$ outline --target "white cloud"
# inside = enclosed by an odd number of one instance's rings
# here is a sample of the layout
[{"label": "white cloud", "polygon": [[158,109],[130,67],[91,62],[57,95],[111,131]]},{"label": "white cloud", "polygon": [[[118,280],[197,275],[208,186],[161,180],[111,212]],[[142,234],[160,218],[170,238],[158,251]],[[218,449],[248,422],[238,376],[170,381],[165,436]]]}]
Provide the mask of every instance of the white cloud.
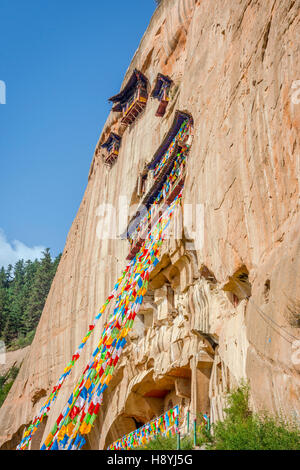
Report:
[{"label": "white cloud", "polygon": [[14,240],[11,242],[8,241],[4,232],[0,227],[0,267],[4,266],[6,267],[10,264],[14,265],[17,261],[21,259],[28,260],[33,260],[37,258],[39,259],[43,250],[45,250],[45,246],[40,246],[28,247],[22,242],[18,240]]}]

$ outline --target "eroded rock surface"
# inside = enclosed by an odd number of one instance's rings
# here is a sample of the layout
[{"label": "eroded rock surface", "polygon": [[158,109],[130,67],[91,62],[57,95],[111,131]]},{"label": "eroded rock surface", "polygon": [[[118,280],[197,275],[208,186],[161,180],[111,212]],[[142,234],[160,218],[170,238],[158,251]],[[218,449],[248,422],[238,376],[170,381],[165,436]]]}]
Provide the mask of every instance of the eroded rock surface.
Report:
[{"label": "eroded rock surface", "polygon": [[2,355],[0,356],[2,360],[0,362],[0,375],[3,376],[14,366],[18,368],[22,363],[24,359],[27,355],[29,352],[30,346],[27,346],[27,347],[13,351],[7,351],[3,350]]},{"label": "eroded rock surface", "polygon": [[[198,224],[183,230],[183,241],[167,241],[160,264],[152,274],[149,292],[107,394],[87,447],[102,448],[177,403],[194,413],[207,411],[213,420],[222,419],[226,393],[243,378],[250,380],[252,405],[255,410],[265,409],[300,419],[299,343],[300,235],[299,190],[300,186],[299,139],[300,104],[295,97],[295,82],[300,79],[299,56],[299,0],[255,0],[223,1],[164,0],[154,15],[124,79],[124,85],[135,68],[143,72],[152,86],[159,72],[172,77],[171,99],[164,118],[156,118],[157,101],[149,99],[145,110],[122,135],[122,143],[117,161],[111,168],[104,166],[101,152],[95,152],[83,201],[69,233],[63,255],[32,345],[6,401],[0,411],[0,445],[7,449],[15,446],[22,430],[42,405],[44,391],[48,393],[79,344],[91,321],[109,293],[125,262],[129,247],[126,240],[100,240],[97,235],[100,204],[105,203],[118,207],[120,195],[136,204],[137,180],[146,163],[150,161],[171,125],[176,110],[188,111],[194,118],[194,140],[188,159],[183,204],[202,204],[204,208],[204,243],[200,248],[191,244]],[[99,325],[55,403],[47,421],[32,446],[37,448],[52,426],[96,344],[101,329]],[[119,113],[110,113],[98,143],[104,142],[110,131],[121,133]],[[121,234],[127,224],[121,223],[117,231]]]}]

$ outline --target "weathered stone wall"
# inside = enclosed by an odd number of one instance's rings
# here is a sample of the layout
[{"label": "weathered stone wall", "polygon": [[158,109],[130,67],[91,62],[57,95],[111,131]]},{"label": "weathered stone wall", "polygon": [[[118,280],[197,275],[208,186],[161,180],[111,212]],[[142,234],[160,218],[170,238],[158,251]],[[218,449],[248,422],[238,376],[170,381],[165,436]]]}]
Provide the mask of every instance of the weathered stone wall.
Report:
[{"label": "weathered stone wall", "polygon": [[[5,348],[0,354],[1,359],[0,364],[0,375],[2,376],[6,375],[11,368],[15,366],[15,367],[19,368],[27,354],[28,354],[30,348],[29,346],[25,347],[25,348],[13,351],[5,351]],[[1,354],[2,352],[3,356]]]},{"label": "weathered stone wall", "polygon": [[[97,237],[98,207],[103,202],[117,206],[120,195],[136,203],[137,176],[153,155],[172,123],[175,110],[189,111],[194,118],[194,141],[189,155],[183,203],[204,205],[204,246],[193,250],[184,243],[166,242],[163,259],[153,274],[147,307],[140,317],[114,377],[88,444],[93,448],[101,448],[166,409],[171,402],[196,411],[210,411],[213,420],[222,418],[225,394],[245,376],[250,380],[253,409],[263,408],[300,418],[299,365],[295,363],[295,341],[299,336],[299,254],[300,250],[299,181],[299,130],[300,104],[292,99],[293,83],[300,78],[299,61],[299,0],[235,0],[196,1],[190,0],[164,0],[154,15],[124,79],[125,84],[135,66],[144,73],[152,86],[159,71],[174,79],[169,106],[163,119],[155,117],[158,102],[150,99],[144,112],[124,133],[118,161],[110,170],[104,166],[101,153],[95,152],[84,197],[67,239],[66,246],[33,343],[10,393],[0,412],[0,444],[7,448],[15,446],[23,426],[30,422],[79,343],[93,317],[110,291],[125,262],[129,247],[125,240],[101,240]],[[101,328],[99,324],[53,407],[43,432],[45,438],[96,344]],[[101,144],[110,131],[120,131],[119,115],[111,112],[100,137]],[[163,293],[168,287],[174,289],[174,301],[169,304]],[[238,283],[240,273],[248,275],[247,284]],[[184,229],[184,240],[194,237]]]}]

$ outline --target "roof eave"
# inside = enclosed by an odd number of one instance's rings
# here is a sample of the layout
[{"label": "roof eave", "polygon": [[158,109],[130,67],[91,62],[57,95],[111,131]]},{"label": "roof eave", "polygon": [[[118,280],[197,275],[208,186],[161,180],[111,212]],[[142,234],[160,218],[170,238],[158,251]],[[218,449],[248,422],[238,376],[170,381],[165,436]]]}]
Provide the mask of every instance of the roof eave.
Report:
[{"label": "roof eave", "polygon": [[134,69],[128,81],[122,90],[116,95],[110,98],[109,99],[108,101],[115,103],[119,103],[129,90],[131,88],[135,85],[138,80],[138,76],[140,75],[145,82],[146,84],[148,81],[144,74],[138,70]]},{"label": "roof eave", "polygon": [[[155,165],[164,154],[167,150],[174,137],[175,137],[182,123],[185,119],[192,119],[191,115],[185,112],[177,110],[175,113],[174,119],[172,125],[159,148],[157,150],[152,159],[148,165],[148,169],[153,169]],[[180,123],[180,118],[182,118],[182,120]]]}]

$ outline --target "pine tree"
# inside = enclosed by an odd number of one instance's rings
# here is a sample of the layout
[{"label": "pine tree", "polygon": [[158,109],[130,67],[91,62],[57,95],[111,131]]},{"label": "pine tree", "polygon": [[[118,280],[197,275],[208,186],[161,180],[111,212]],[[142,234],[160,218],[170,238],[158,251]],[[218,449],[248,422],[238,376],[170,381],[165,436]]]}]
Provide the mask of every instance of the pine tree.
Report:
[{"label": "pine tree", "polygon": [[7,274],[4,268],[2,267],[0,271],[0,338],[2,335],[2,333],[5,326],[5,321],[7,306]]},{"label": "pine tree", "polygon": [[32,295],[35,278],[40,263],[38,260],[32,261],[28,260],[25,265],[25,272],[23,290],[23,306],[21,322],[21,331],[24,336],[32,330],[28,317],[28,300]]},{"label": "pine tree", "polygon": [[10,264],[6,270],[3,268],[0,269],[0,338],[4,339],[6,346],[23,347],[31,342],[41,314],[61,257],[61,253],[52,261],[49,249],[46,249],[41,260],[29,261],[24,262],[23,260],[18,261],[13,268]]},{"label": "pine tree", "polygon": [[13,281],[13,274],[12,274],[14,270],[13,266],[10,264],[9,263],[6,273],[6,284],[8,288]]},{"label": "pine tree", "polygon": [[21,323],[21,319],[23,314],[24,306],[24,299],[23,292],[25,271],[24,262],[23,260],[19,260],[15,265],[14,270],[13,280],[10,281],[8,292],[8,299],[7,301],[9,308],[8,314],[6,315],[6,319],[4,331],[4,338],[6,342],[11,342],[11,340],[17,338],[20,334]]},{"label": "pine tree", "polygon": [[50,289],[53,277],[52,262],[49,247],[43,252],[43,256],[37,269],[33,284],[31,293],[29,297],[25,315],[27,319],[28,323],[29,330],[34,329],[37,325],[41,315],[46,299]]}]

